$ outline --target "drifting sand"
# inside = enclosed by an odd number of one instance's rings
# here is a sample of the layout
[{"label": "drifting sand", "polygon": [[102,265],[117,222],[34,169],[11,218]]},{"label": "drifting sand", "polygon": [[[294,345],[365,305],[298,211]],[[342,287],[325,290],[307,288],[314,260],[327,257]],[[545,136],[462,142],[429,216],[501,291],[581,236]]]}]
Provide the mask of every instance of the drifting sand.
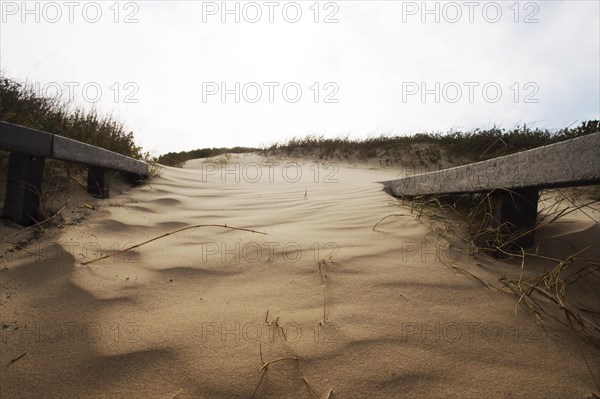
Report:
[{"label": "drifting sand", "polygon": [[[547,336],[522,307],[515,312],[515,296],[487,289],[473,278],[450,271],[441,261],[452,262],[491,280],[516,269],[515,261],[494,261],[482,255],[470,256],[443,251],[441,258],[437,237],[426,222],[410,217],[388,217],[373,232],[372,227],[387,214],[410,214],[374,182],[397,177],[398,171],[356,165],[287,160],[274,165],[255,155],[239,155],[215,161],[189,161],[185,169],[167,168],[146,187],[127,190],[107,201],[92,201],[98,207],[84,223],[63,229],[59,235],[36,242],[25,252],[4,256],[1,266],[1,398],[249,398],[260,380],[260,350],[265,362],[284,357],[296,357],[271,364],[255,396],[263,398],[315,398],[303,379],[323,398],[333,388],[335,398],[581,398],[597,390],[582,353],[593,370],[600,370],[600,356],[563,327],[550,327]],[[540,244],[568,253],[573,247],[598,246],[598,224],[583,218],[550,229]],[[143,246],[137,251],[83,266],[84,261],[189,225],[222,224],[255,229],[268,235],[213,228],[189,230]],[[286,334],[286,341],[276,323],[265,324],[267,310],[269,323],[277,317]],[[321,260],[324,283],[323,289],[317,263]]]}]

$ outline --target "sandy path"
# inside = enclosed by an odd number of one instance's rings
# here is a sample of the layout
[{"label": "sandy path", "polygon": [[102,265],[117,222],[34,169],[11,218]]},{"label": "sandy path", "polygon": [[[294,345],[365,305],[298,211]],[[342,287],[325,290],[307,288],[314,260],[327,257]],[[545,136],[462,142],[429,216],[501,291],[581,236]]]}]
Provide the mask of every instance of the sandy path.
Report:
[{"label": "sandy path", "polygon": [[[101,206],[84,224],[67,228],[57,237],[38,244],[45,257],[17,254],[2,264],[2,364],[27,354],[1,371],[1,398],[19,397],[176,398],[250,398],[260,378],[260,347],[265,361],[286,357],[298,357],[272,364],[258,391],[257,398],[314,398],[303,378],[323,397],[333,388],[336,398],[449,397],[559,398],[583,397],[596,388],[580,352],[599,371],[599,356],[558,327],[547,336],[522,309],[515,316],[515,298],[486,288],[475,280],[447,269],[436,256],[438,239],[428,226],[410,217],[388,218],[373,232],[372,227],[385,215],[410,212],[384,193],[377,181],[396,177],[395,172],[348,165],[296,164],[281,160],[277,166],[267,166],[264,159],[249,155],[232,157],[227,165],[189,161],[186,169],[168,168],[147,187],[128,190]],[[134,253],[124,254],[83,267],[81,261],[186,226],[213,223],[256,229],[268,235],[212,228],[187,231],[144,246]],[[446,254],[442,258],[496,277],[513,264]],[[322,258],[326,294],[325,325],[323,321],[323,291],[317,265]],[[271,321],[278,316],[288,341],[275,326],[264,323],[267,310]],[[588,225],[576,228],[573,234],[590,229]]]}]

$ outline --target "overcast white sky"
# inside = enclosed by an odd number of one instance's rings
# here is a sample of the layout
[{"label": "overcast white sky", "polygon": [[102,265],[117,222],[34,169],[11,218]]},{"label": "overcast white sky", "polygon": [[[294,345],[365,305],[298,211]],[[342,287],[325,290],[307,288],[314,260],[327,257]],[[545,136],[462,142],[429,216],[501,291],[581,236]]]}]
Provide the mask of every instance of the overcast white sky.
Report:
[{"label": "overcast white sky", "polygon": [[138,144],[157,154],[213,146],[257,146],[309,134],[359,137],[497,126],[509,128],[524,123],[551,130],[600,116],[600,1],[415,1],[311,1],[204,2],[200,1],[63,2],[1,1],[1,68],[4,75],[17,80],[40,83],[39,91],[50,93],[60,90],[77,104],[114,114],[136,133]]}]

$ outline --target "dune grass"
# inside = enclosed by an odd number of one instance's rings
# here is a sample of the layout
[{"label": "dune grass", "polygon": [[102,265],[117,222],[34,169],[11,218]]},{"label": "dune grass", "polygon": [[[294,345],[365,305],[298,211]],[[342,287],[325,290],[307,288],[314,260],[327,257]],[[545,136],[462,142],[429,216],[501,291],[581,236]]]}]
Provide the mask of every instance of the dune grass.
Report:
[{"label": "dune grass", "polygon": [[358,159],[381,158],[387,166],[404,162],[408,154],[422,165],[430,165],[439,163],[443,156],[447,157],[450,164],[455,165],[498,157],[566,140],[600,131],[600,120],[589,120],[576,127],[569,127],[553,132],[536,128],[532,129],[526,125],[510,130],[495,128],[466,132],[428,133],[428,132],[402,136],[390,136],[384,135],[362,139],[352,139],[348,137],[334,138],[326,138],[322,136],[309,136],[302,138],[295,138],[283,143],[277,143],[262,149],[264,153],[272,155],[300,156],[311,155],[324,159]]},{"label": "dune grass", "polygon": [[[573,252],[563,259],[543,255],[538,248],[519,248],[513,244],[519,242],[523,234],[532,234],[546,226],[574,212],[580,212],[587,216],[587,210],[593,206],[597,209],[600,198],[590,199],[590,193],[598,192],[598,185],[587,188],[543,190],[540,196],[545,198],[539,211],[537,223],[531,230],[510,235],[506,229],[490,227],[492,193],[434,196],[406,199],[401,199],[399,206],[410,208],[410,213],[418,220],[428,224],[437,235],[439,247],[443,250],[457,251],[471,257],[478,253],[489,254],[496,258],[503,258],[508,261],[516,261],[520,265],[517,275],[509,276],[505,274],[496,281],[489,281],[479,277],[477,271],[466,266],[446,262],[446,257],[438,255],[438,259],[450,269],[473,278],[489,289],[510,293],[517,298],[517,306],[522,305],[544,326],[551,320],[568,327],[592,346],[600,349],[600,309],[593,298],[577,298],[574,294],[582,288],[598,287],[600,283],[600,259],[588,256],[591,246]],[[534,272],[529,267],[533,262],[546,264],[544,271]],[[393,214],[385,217],[376,224],[374,228],[387,218],[394,216],[406,216],[406,214]],[[594,223],[598,221],[588,216]]]},{"label": "dune grass", "polygon": [[531,128],[525,125],[509,130],[494,127],[490,129],[477,129],[468,132],[452,131],[445,133],[423,133],[401,136],[392,136],[384,135],[362,139],[352,139],[348,137],[327,138],[323,136],[314,135],[293,138],[287,141],[257,148],[247,147],[221,148],[206,148],[162,155],[156,161],[167,166],[181,166],[186,160],[216,156],[229,153],[255,152],[266,156],[311,157],[326,160],[354,160],[379,159],[381,166],[390,166],[401,165],[409,167],[431,168],[453,166],[484,160],[566,140],[600,131],[600,120],[586,121],[575,127],[568,127],[552,132],[546,129]]},{"label": "dune grass", "polygon": [[158,163],[169,166],[181,167],[187,160],[212,157],[230,153],[250,153],[259,151],[259,149],[250,147],[217,148],[207,148],[178,152],[170,152],[160,156],[156,159]]},{"label": "dune grass", "polygon": [[125,126],[111,115],[102,115],[95,109],[87,111],[76,107],[71,103],[60,97],[43,97],[35,89],[34,85],[26,83],[20,83],[0,75],[0,120],[32,128],[49,132],[113,151],[137,159],[142,159],[144,155],[140,147],[135,144],[133,132],[127,130]]}]

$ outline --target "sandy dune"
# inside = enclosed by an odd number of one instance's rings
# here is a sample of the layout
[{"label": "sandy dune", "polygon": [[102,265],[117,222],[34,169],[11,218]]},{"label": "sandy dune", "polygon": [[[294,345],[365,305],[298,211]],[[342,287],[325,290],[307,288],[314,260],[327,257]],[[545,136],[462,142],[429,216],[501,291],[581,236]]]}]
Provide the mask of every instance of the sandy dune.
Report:
[{"label": "sandy dune", "polygon": [[[168,168],[147,186],[127,190],[105,202],[94,202],[98,207],[86,221],[32,245],[29,253],[14,253],[1,263],[1,398],[249,398],[260,381],[262,362],[291,357],[271,364],[255,396],[262,398],[315,398],[304,378],[323,399],[332,388],[335,398],[582,398],[597,389],[582,355],[594,370],[600,370],[599,354],[573,336],[566,328],[550,327],[547,336],[522,307],[515,312],[515,297],[488,289],[474,279],[447,269],[441,261],[453,262],[492,280],[517,267],[513,262],[441,251],[434,231],[413,217],[389,217],[373,231],[372,227],[387,214],[410,214],[374,182],[397,177],[397,171],[356,165],[287,160],[270,163],[256,155],[241,155],[217,160],[188,162],[185,169]],[[548,228],[542,241],[555,250],[565,239],[584,247],[598,237],[597,223],[583,220]],[[145,245],[137,250],[84,266],[82,262],[177,229],[198,224],[217,224],[254,229],[267,235],[211,227],[185,231]]]}]

